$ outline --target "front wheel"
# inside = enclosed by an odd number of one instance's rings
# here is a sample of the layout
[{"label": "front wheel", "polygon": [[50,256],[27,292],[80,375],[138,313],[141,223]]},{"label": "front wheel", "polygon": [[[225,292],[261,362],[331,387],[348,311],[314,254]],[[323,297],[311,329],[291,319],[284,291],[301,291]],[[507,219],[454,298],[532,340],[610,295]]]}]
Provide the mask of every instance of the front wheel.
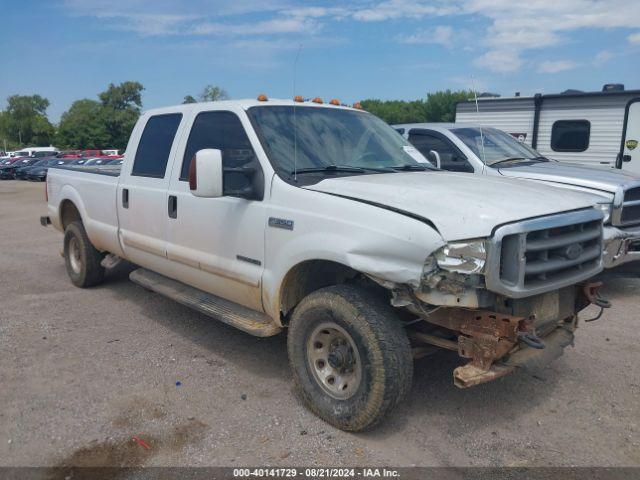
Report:
[{"label": "front wheel", "polygon": [[304,298],[294,310],[289,327],[288,338],[289,358],[296,386],[306,406],[321,418],[340,429],[351,431],[360,431],[374,426],[404,398],[410,389],[413,364],[409,341],[401,323],[396,317],[392,307],[368,291],[353,286],[341,285],[321,289]]},{"label": "front wheel", "polygon": [[64,254],[66,269],[72,283],[76,286],[82,288],[88,288],[102,283],[105,272],[105,268],[101,266],[102,256],[100,252],[92,245],[81,222],[72,222],[66,227],[64,237]]}]

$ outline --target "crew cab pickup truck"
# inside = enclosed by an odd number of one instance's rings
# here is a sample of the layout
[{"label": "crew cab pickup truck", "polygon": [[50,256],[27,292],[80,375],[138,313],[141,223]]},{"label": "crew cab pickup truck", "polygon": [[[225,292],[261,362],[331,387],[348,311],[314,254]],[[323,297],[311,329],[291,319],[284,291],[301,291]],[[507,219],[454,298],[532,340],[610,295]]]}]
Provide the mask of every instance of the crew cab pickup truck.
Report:
[{"label": "crew cab pickup truck", "polygon": [[184,105],[148,111],[141,116],[129,140],[121,172],[65,167],[51,168],[47,177],[48,215],[39,219],[64,233],[63,248],[67,272],[74,286],[89,287],[102,282],[106,268],[123,258],[140,267],[130,274],[131,281],[256,336],[276,335],[286,327],[289,357],[294,380],[308,408],[338,428],[355,431],[376,425],[410,390],[414,357],[427,355],[438,347],[455,351],[469,362],[453,370],[454,383],[465,388],[535,365],[549,364],[573,341],[579,312],[592,302],[604,305],[590,279],[602,270],[602,211],[593,207],[592,197],[580,193],[517,180],[484,177],[434,170],[416,150],[381,119],[359,109],[313,101],[268,100],[263,95],[256,101],[226,101]]},{"label": "crew cab pickup truck", "polygon": [[604,268],[613,268],[628,262],[640,260],[640,176],[630,172],[603,167],[595,167],[556,161],[545,157],[530,147],[501,130],[472,124],[419,123],[393,126],[434,164],[445,170],[483,175],[517,178],[542,182],[547,184],[594,194],[596,205],[605,214],[604,243]]}]

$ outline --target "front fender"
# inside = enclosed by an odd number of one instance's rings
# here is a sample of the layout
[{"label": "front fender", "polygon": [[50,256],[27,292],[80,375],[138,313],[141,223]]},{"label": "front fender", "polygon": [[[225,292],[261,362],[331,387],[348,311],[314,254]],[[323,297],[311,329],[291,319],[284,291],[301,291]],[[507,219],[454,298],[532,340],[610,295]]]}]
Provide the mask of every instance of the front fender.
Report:
[{"label": "front fender", "polygon": [[266,259],[263,277],[263,304],[267,312],[274,318],[279,318],[281,293],[280,287],[288,272],[300,263],[312,260],[325,260],[341,264],[369,276],[395,284],[404,284],[415,288],[419,285],[425,260],[431,254],[444,245],[445,241],[434,228],[427,223],[394,211],[331,195],[287,186],[281,189],[273,189],[273,202],[269,217],[290,222],[291,229],[278,227],[278,222],[269,222],[265,236]]}]

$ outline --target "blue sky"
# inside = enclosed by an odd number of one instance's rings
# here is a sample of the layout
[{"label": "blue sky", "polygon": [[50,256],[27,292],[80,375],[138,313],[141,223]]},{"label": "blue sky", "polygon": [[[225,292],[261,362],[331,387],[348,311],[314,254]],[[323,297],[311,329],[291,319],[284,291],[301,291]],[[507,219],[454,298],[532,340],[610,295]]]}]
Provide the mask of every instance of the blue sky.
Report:
[{"label": "blue sky", "polygon": [[505,95],[559,92],[566,89],[599,90],[604,83],[624,83],[627,88],[640,88],[640,2],[633,0],[508,0],[392,1],[358,0],[353,2],[266,0],[75,0],[23,1],[0,0],[2,19],[0,53],[0,109],[8,95],[38,93],[50,99],[49,117],[55,122],[75,99],[93,98],[110,84],[133,79],[144,84],[144,109],[180,103],[185,94],[197,95],[207,83],[224,87],[232,98],[254,97],[259,93],[288,98],[293,95],[294,60],[300,44],[296,93],[308,97],[336,98],[349,103],[366,98],[397,99],[421,99],[430,91],[472,87]]}]

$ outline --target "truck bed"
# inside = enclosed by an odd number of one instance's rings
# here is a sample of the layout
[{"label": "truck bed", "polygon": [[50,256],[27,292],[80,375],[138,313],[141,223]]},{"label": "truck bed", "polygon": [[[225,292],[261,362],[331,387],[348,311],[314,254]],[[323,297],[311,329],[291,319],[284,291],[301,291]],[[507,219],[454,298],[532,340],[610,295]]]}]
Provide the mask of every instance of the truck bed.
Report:
[{"label": "truck bed", "polygon": [[47,176],[48,214],[54,227],[63,232],[62,218],[60,209],[71,201],[79,212],[90,240],[96,248],[116,254],[122,254],[118,236],[117,195],[120,169],[108,170],[97,167],[75,167],[66,166],[49,168]]}]

